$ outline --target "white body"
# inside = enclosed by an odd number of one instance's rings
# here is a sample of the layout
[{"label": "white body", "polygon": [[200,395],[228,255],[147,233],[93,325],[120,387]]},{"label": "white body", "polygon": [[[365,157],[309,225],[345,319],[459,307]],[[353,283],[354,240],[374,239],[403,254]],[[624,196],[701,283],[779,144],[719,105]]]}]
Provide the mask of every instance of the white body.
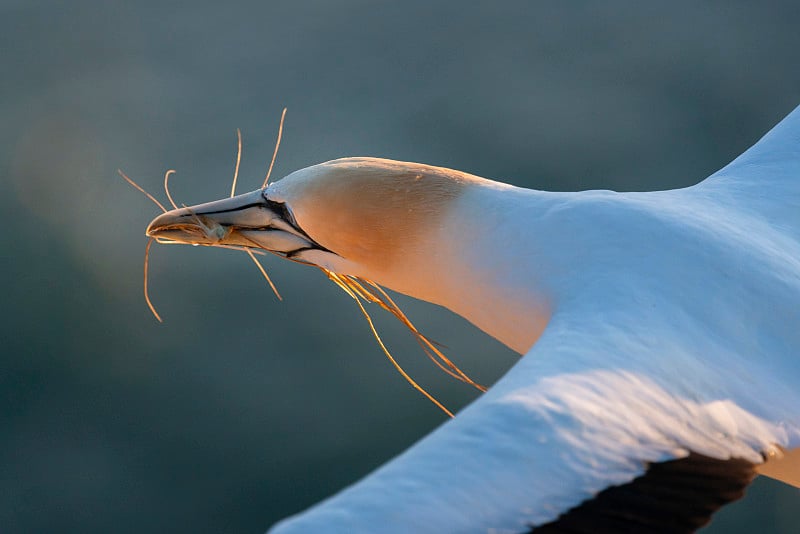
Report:
[{"label": "white body", "polygon": [[305,512],[274,526],[274,533],[394,533],[523,532],[552,520],[609,487],[625,484],[646,471],[649,463],[681,458],[693,453],[721,460],[736,458],[759,464],[767,458],[766,473],[800,486],[799,453],[781,462],[781,451],[800,448],[800,111],[796,110],[755,146],[706,181],[687,189],[645,193],[549,193],[516,188],[449,169],[371,158],[346,158],[302,169],[260,191],[159,215],[147,229],[155,239],[207,245],[260,248],[343,275],[359,277],[449,308],[525,356],[490,391],[423,440],[358,483]]},{"label": "white body", "polygon": [[[318,532],[518,532],[550,520],[609,485],[627,482],[644,471],[646,462],[681,457],[692,451],[719,458],[739,457],[759,462],[777,449],[800,447],[800,114],[797,110],[754,147],[706,181],[687,189],[647,193],[546,193],[486,182],[461,195],[431,239],[440,251],[393,280],[376,280],[397,290],[447,306],[526,356],[490,391],[423,440],[358,483],[301,514],[276,525],[274,534]],[[417,280],[423,269],[445,274],[437,291]]]}]

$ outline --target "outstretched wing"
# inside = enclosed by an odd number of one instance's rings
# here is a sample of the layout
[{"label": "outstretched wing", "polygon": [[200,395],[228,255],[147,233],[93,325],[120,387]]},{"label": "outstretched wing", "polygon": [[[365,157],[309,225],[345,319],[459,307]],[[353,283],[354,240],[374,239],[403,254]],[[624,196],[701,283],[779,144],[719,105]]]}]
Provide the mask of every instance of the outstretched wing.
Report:
[{"label": "outstretched wing", "polygon": [[674,341],[676,333],[649,327],[647,317],[635,312],[612,312],[599,315],[589,308],[556,315],[535,347],[487,393],[420,442],[361,481],[302,514],[276,525],[274,533],[307,532],[489,532],[504,533],[582,531],[574,525],[594,525],[585,532],[600,532],[603,524],[612,532],[627,524],[631,531],[670,516],[660,532],[684,532],[704,523],[719,506],[738,497],[753,475],[753,467],[774,444],[787,445],[791,438],[779,420],[768,420],[749,411],[749,401],[738,403],[739,385],[727,386],[742,369],[714,370],[691,348]]},{"label": "outstretched wing", "polygon": [[754,145],[730,163],[697,186],[698,190],[705,190],[725,204],[735,205],[745,213],[755,214],[796,238],[800,238],[800,106],[767,133]]},{"label": "outstretched wing", "polygon": [[800,287],[800,108],[735,161],[696,187],[674,192],[625,195],[623,203],[612,206],[622,222],[609,229],[630,234],[630,240],[598,232],[600,252],[572,275],[560,278],[570,290],[561,295],[547,328],[534,347],[487,393],[410,449],[354,485],[300,515],[276,525],[274,532],[397,533],[656,532],[689,532],[706,523],[717,508],[740,496],[761,462],[778,448],[800,448],[800,369],[797,301]]}]

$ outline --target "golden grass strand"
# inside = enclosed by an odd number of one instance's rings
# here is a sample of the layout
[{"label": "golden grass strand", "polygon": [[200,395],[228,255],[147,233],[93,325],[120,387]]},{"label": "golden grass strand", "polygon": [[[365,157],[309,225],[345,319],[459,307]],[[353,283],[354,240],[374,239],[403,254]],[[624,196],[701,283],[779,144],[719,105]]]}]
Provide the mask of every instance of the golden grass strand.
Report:
[{"label": "golden grass strand", "polygon": [[179,209],[171,196],[169,189],[168,183],[170,175],[176,173],[175,169],[171,169],[166,172],[164,178],[164,189],[167,197],[170,203],[174,209]]},{"label": "golden grass strand", "polygon": [[354,299],[368,323],[373,335],[384,353],[395,368],[407,382],[441,410],[450,417],[453,417],[453,413],[449,410],[408,375],[391,354],[383,342],[375,327],[371,317],[364,307],[358,296],[359,291],[348,283],[347,279],[325,269],[323,269],[331,280],[335,283]]},{"label": "golden grass strand", "polygon": [[237,182],[241,159],[242,151],[242,139],[241,132],[238,127],[236,131],[237,133],[238,145],[236,162],[235,169],[231,189],[230,197],[235,196],[235,191]]},{"label": "golden grass strand", "polygon": [[151,312],[159,322],[163,323],[162,319],[156,310],[149,296],[148,287],[149,256],[151,246],[155,238],[150,238],[147,243],[145,250],[143,276],[143,287],[145,300]]},{"label": "golden grass strand", "polygon": [[[485,392],[487,388],[475,382],[451,361],[425,336],[419,331],[391,298],[380,286],[369,280],[350,275],[337,275],[335,282],[352,296],[357,295],[366,301],[377,304],[391,313],[409,329],[426,355],[436,366],[447,374],[458,380],[473,386],[481,392]],[[329,278],[333,279],[328,271],[324,269]],[[370,287],[363,287],[362,282]]]},{"label": "golden grass strand", "polygon": [[[267,253],[267,251],[250,249],[244,246],[234,245],[213,244],[215,245],[200,245],[203,246],[208,246],[210,247],[226,249],[244,252],[245,251],[250,250],[253,254],[261,256],[265,256]],[[155,237],[154,239],[158,244],[163,245],[187,245],[184,242],[171,240],[164,238]]]},{"label": "golden grass strand", "polygon": [[253,250],[249,248],[244,246],[232,245],[223,245],[217,244],[212,247],[233,250],[247,252],[254,255],[265,256],[266,252],[259,250]]},{"label": "golden grass strand", "polygon": [[[182,204],[182,207],[187,210],[197,224],[203,229],[207,236],[211,234],[211,230],[189,206]],[[215,246],[217,245],[212,245]]]},{"label": "golden grass strand", "polygon": [[130,184],[142,193],[154,203],[165,213],[168,211],[161,203],[130,178],[120,169],[118,169],[118,174]]},{"label": "golden grass strand", "polygon": [[[456,379],[474,386],[481,390],[481,387],[476,384],[455,365],[442,354],[438,358],[435,353],[430,350],[425,342],[429,343],[426,337],[420,333],[407,317],[391,299],[384,293],[383,293],[388,300],[388,303],[375,296],[371,291],[365,288],[353,277],[349,277],[351,283],[360,288],[359,293],[369,295],[364,297],[367,301],[375,303],[384,309],[390,312],[408,328],[429,359],[440,369],[447,374]],[[371,285],[378,287],[373,282]]]},{"label": "golden grass strand", "polygon": [[248,248],[242,247],[242,248],[248,255],[258,268],[262,275],[266,280],[277,298],[281,301],[283,300],[276,287],[273,283],[271,279],[264,268],[258,260],[252,251]]},{"label": "golden grass strand", "polygon": [[415,381],[411,378],[393,357],[385,346],[376,329],[370,316],[369,316],[360,300],[355,299],[356,303],[366,319],[374,336],[375,337],[384,353],[396,369],[411,386],[418,391],[447,415],[452,418],[455,415],[450,411]]},{"label": "golden grass strand", "polygon": [[285,117],[288,108],[284,108],[281,115],[278,132],[277,138],[271,161],[264,181],[262,185],[262,188],[266,187],[268,183],[277,155],[280,146]]},{"label": "golden grass strand", "polygon": [[[488,388],[475,382],[450,360],[423,334],[418,330],[388,294],[376,283],[359,277],[347,276],[346,278],[354,285],[358,287],[358,291],[365,300],[375,303],[391,313],[410,330],[425,353],[437,366],[451,376],[474,387],[484,393]],[[365,288],[362,284],[367,284],[370,288]]]}]

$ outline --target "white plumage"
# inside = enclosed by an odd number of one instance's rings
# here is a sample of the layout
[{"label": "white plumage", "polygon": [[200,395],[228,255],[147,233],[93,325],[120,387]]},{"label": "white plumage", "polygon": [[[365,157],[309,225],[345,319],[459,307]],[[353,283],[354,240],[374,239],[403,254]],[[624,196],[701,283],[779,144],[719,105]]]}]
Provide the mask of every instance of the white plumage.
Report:
[{"label": "white plumage", "polygon": [[780,451],[800,446],[800,112],[796,110],[752,148],[706,181],[685,189],[644,193],[587,192],[551,193],[522,189],[441,168],[367,158],[337,160],[301,170],[261,191],[162,215],[150,224],[148,235],[193,243],[257,246],[340,273],[363,277],[419,298],[446,306],[525,356],[488,392],[415,446],[351,487],[273,529],[278,534],[317,532],[524,532],[551,522],[612,486],[624,485],[649,472],[650,464],[697,455],[721,460],[738,459],[757,464],[770,457],[771,475],[800,484],[790,460],[779,462]]}]

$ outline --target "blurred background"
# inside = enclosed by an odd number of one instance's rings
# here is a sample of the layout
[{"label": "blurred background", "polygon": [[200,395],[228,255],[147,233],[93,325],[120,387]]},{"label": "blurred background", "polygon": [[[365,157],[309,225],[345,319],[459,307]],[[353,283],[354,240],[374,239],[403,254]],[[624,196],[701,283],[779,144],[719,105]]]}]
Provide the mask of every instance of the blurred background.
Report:
[{"label": "blurred background", "polygon": [[[118,167],[160,198],[163,173],[173,167],[172,192],[179,203],[192,204],[227,196],[233,172],[237,126],[245,137],[239,192],[259,188],[270,160],[281,108],[289,107],[282,147],[273,176],[341,156],[370,155],[442,165],[532,188],[650,190],[693,185],[738,155],[800,102],[800,4],[792,0],[763,5],[752,2],[535,2],[341,1],[165,2],[3,0],[0,4],[0,180],[4,286],[0,327],[0,532],[261,533],[279,518],[297,512],[364,475],[443,422],[445,417],[406,384],[382,355],[355,305],[317,271],[269,257],[264,262],[284,297],[279,303],[243,253],[202,248],[154,246],[151,257],[151,296],[166,322],[156,323],[142,297],[143,231],[158,209],[116,175]],[[518,359],[514,354],[445,310],[401,297],[400,303],[422,331],[448,347],[447,353],[478,380],[491,384]],[[760,478],[744,500],[721,512],[706,533],[800,532],[800,492]],[[429,364],[404,328],[375,309],[378,326],[396,356],[420,382],[454,410],[475,396]]]}]

